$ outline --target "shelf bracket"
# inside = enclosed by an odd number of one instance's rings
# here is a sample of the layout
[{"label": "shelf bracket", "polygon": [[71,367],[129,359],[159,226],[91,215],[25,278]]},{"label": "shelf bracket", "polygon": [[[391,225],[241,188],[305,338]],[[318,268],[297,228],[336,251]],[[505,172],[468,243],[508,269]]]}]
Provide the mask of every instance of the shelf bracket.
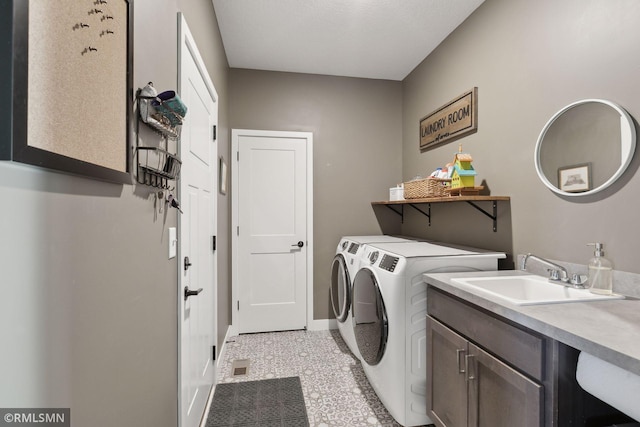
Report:
[{"label": "shelf bracket", "polygon": [[472,201],[468,201],[466,202],[475,208],[479,211],[493,220],[493,231],[496,232],[497,230],[497,201],[493,201],[492,204],[493,210],[493,214],[490,213],[486,211],[482,208],[477,205]]},{"label": "shelf bracket", "polygon": [[397,210],[390,205],[384,205],[392,211],[397,214],[401,217],[401,223],[403,223],[404,219],[404,206],[400,205],[400,210]]},{"label": "shelf bracket", "polygon": [[414,204],[409,204],[409,205],[428,218],[428,226],[431,226],[431,203],[427,203],[428,207],[428,211],[426,212],[424,211]]}]

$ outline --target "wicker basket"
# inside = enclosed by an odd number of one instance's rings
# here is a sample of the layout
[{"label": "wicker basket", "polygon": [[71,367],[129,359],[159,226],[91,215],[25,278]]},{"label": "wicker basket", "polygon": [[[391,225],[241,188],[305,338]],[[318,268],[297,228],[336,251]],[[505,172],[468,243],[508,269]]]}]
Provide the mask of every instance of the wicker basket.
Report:
[{"label": "wicker basket", "polygon": [[451,195],[444,190],[448,187],[451,181],[450,179],[428,178],[404,182],[404,199],[412,199],[447,196]]}]

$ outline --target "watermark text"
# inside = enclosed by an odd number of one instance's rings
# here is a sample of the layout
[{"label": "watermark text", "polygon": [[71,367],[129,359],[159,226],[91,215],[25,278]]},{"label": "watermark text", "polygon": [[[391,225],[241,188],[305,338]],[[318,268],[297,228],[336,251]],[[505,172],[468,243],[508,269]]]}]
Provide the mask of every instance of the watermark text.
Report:
[{"label": "watermark text", "polygon": [[0,427],[70,427],[70,408],[0,408]]}]

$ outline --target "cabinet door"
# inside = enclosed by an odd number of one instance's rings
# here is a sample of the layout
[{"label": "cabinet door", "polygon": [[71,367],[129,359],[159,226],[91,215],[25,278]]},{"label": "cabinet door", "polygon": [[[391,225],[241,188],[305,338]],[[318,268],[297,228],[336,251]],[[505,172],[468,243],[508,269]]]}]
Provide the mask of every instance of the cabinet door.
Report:
[{"label": "cabinet door", "polygon": [[469,427],[539,427],[543,425],[542,407],[543,397],[543,387],[531,380],[476,346],[470,343],[466,363],[468,371],[469,385]]},{"label": "cabinet door", "polygon": [[427,316],[427,404],[428,414],[437,427],[465,427],[467,423],[467,385],[465,379],[464,359],[467,349],[467,340],[434,319]]}]

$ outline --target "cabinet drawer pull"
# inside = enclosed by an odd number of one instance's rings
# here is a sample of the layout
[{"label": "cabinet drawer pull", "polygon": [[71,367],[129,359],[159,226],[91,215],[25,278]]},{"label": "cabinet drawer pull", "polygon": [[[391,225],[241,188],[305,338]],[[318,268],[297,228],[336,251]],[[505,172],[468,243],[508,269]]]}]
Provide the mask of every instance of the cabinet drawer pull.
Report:
[{"label": "cabinet drawer pull", "polygon": [[462,349],[456,349],[456,355],[457,361],[456,359],[457,365],[458,373],[465,373],[466,371],[467,370],[463,367],[462,366],[461,359],[461,355],[466,353],[466,350]]},{"label": "cabinet drawer pull", "polygon": [[465,355],[465,369],[467,373],[468,373],[466,378],[468,382],[476,379],[475,373],[471,371],[474,364],[474,355]]}]

